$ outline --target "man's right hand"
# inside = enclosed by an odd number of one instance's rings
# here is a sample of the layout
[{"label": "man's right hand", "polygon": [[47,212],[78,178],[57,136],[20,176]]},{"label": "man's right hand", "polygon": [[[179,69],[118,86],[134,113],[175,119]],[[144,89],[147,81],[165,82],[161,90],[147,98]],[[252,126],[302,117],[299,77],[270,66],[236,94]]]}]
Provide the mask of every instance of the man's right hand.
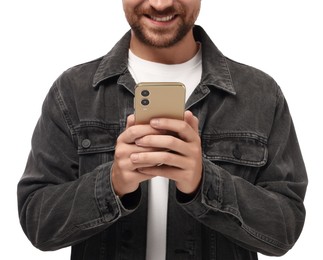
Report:
[{"label": "man's right hand", "polygon": [[[154,148],[145,147],[140,147],[135,144],[135,140],[144,136],[149,135],[159,135],[164,133],[153,128],[149,125],[135,125],[134,115],[130,115],[127,119],[127,123],[125,131],[121,133],[117,140],[115,149],[114,162],[112,168],[112,183],[114,190],[117,195],[121,197],[126,194],[133,192],[138,188],[140,183],[147,180],[153,178],[153,176],[143,174],[137,171],[137,166],[133,164],[130,158],[131,154],[143,152],[147,152],[157,150]],[[151,167],[155,165],[146,165],[146,167]],[[142,165],[139,167],[143,167]]]}]

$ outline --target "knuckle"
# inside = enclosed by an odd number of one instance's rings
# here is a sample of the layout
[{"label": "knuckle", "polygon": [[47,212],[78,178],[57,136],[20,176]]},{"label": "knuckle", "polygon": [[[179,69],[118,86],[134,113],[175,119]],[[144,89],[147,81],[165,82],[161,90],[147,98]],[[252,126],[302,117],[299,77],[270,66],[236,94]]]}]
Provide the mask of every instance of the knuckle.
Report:
[{"label": "knuckle", "polygon": [[118,149],[120,148],[118,146],[115,150],[114,157],[119,160],[120,159],[124,157],[124,153],[122,149]]},{"label": "knuckle", "polygon": [[196,145],[193,146],[192,144],[191,149],[192,153],[195,155],[200,155],[201,154],[201,150],[200,146]]},{"label": "knuckle", "polygon": [[119,135],[116,140],[116,146],[118,146],[121,142],[122,144],[122,138],[123,140],[122,135]]},{"label": "knuckle", "polygon": [[172,145],[176,144],[177,140],[177,139],[171,136],[165,139],[165,147],[167,148],[171,148],[172,146]]},{"label": "knuckle", "polygon": [[182,133],[186,132],[188,129],[189,125],[187,123],[183,123],[179,125],[179,132]]},{"label": "knuckle", "polygon": [[128,128],[127,131],[128,138],[126,139],[134,140],[136,137],[136,132],[134,128],[132,127],[133,128]]},{"label": "knuckle", "polygon": [[172,159],[172,154],[168,152],[165,152],[161,157],[161,158],[163,161],[164,162],[171,163]]}]

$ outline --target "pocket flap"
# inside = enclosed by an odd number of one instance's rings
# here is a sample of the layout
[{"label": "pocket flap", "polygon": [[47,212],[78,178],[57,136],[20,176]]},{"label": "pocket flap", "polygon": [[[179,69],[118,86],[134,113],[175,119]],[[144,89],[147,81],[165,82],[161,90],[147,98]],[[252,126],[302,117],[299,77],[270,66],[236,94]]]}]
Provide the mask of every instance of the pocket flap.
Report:
[{"label": "pocket flap", "polygon": [[268,153],[266,142],[267,143],[265,138],[255,134],[247,133],[229,133],[227,134],[223,134],[209,135],[204,137],[203,139],[204,157],[210,160],[219,161],[229,162],[237,164],[255,167],[259,167],[265,165],[267,161]]},{"label": "pocket flap", "polygon": [[115,143],[120,131],[120,128],[118,124],[108,124],[100,122],[83,122],[76,128],[76,132],[78,139],[78,154],[85,154],[103,152],[113,151],[115,147]]}]

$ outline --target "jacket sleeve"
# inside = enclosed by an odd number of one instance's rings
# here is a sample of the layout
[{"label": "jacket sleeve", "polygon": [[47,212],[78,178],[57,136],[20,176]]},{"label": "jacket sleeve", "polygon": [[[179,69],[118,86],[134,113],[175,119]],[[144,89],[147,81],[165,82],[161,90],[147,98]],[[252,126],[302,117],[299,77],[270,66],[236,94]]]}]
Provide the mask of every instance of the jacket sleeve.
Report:
[{"label": "jacket sleeve", "polygon": [[260,169],[255,183],[251,183],[244,179],[233,175],[219,166],[204,158],[203,181],[200,192],[190,202],[179,201],[184,209],[195,218],[207,226],[223,234],[238,244],[250,250],[276,256],[285,254],[297,240],[302,230],[305,218],[305,209],[303,203],[307,185],[307,175],[290,114],[285,100],[279,88],[277,99],[276,112],[268,140],[268,163]]},{"label": "jacket sleeve", "polygon": [[123,215],[128,214],[128,210],[124,209],[118,197],[114,194],[110,180],[111,163],[102,164],[94,170],[80,177],[78,175],[78,160],[77,149],[75,145],[73,129],[69,126],[70,120],[58,89],[54,84],[44,102],[41,116],[35,129],[32,140],[32,147],[24,173],[18,185],[17,193],[20,222],[25,233],[34,246],[42,250],[53,250],[75,244],[105,229]]}]

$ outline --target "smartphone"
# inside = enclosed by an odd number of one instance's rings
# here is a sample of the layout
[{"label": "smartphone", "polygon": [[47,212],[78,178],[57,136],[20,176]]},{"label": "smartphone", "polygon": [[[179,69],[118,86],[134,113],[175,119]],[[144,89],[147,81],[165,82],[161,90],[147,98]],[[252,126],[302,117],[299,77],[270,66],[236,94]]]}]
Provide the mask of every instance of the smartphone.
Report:
[{"label": "smartphone", "polygon": [[177,82],[143,82],[137,84],[135,88],[135,97],[134,101],[135,117],[135,124],[148,124],[152,118],[162,117],[165,118],[178,119],[183,120],[185,108],[185,87],[183,83]]}]

